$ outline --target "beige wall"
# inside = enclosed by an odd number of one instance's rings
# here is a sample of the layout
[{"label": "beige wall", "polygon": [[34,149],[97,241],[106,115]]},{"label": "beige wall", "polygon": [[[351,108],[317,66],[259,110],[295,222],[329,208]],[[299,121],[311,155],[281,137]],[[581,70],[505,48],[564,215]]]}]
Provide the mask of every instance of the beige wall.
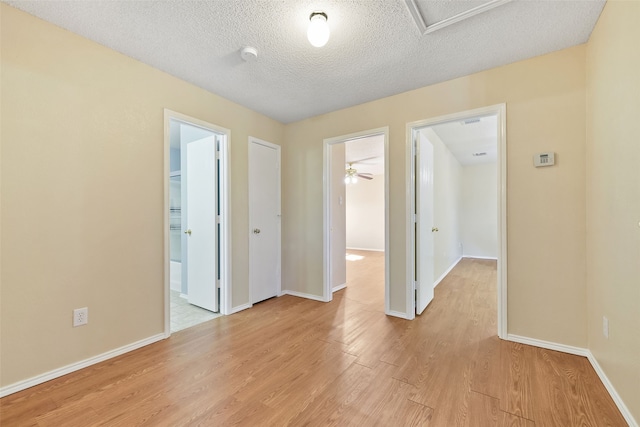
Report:
[{"label": "beige wall", "polygon": [[[283,280],[286,289],[322,296],[322,156],[323,139],[389,125],[390,244],[390,310],[407,312],[406,241],[406,123],[414,121],[505,102],[507,106],[508,204],[508,309],[510,333],[581,347],[586,346],[585,237],[585,146],[585,45],[573,48],[352,107],[287,125],[283,155]],[[556,151],[560,162],[543,173],[533,168],[532,155],[542,151]]]},{"label": "beige wall", "polygon": [[[640,327],[640,285],[639,171],[639,77],[640,2],[608,2],[588,45],[576,47],[294,123],[286,126],[0,3],[1,22],[0,223],[0,383],[1,387],[163,332],[163,108],[168,108],[231,129],[233,306],[248,302],[247,135],[283,144],[283,288],[322,296],[322,140],[326,138],[389,125],[391,310],[406,312],[405,176],[406,122],[507,102],[509,333],[581,347],[588,345],[637,419],[640,415]],[[557,166],[534,170],[531,155],[543,151],[557,152]],[[81,328],[71,328],[71,309],[84,306],[90,308],[90,324]],[[602,315],[610,318],[610,339],[601,336]]]},{"label": "beige wall", "polygon": [[[283,139],[284,125],[1,3],[1,181],[2,185],[1,226],[1,347],[0,384],[4,386],[163,332],[163,207],[163,108],[167,108],[231,129],[231,197],[233,253],[233,306],[248,303],[248,279],[247,142],[249,134],[279,144]],[[89,307],[89,325],[78,328],[70,327],[73,308]]]},{"label": "beige wall", "polygon": [[[588,44],[587,57],[587,166],[586,182],[588,317],[588,346],[637,421],[640,421],[640,50],[638,46],[640,39],[640,2],[608,1]],[[602,330],[602,316],[609,318],[609,339],[604,338]]]}]

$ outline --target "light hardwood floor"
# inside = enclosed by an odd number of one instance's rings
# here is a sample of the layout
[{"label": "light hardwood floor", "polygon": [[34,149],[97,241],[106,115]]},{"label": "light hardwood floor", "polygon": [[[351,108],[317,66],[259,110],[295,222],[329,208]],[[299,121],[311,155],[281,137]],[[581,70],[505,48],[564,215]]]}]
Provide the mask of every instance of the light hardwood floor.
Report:
[{"label": "light hardwood floor", "polygon": [[333,303],[324,303],[288,296],[266,301],[249,310],[213,320],[175,334],[171,338],[18,393],[0,400],[0,425],[5,426],[88,426],[92,425],[207,426],[327,426],[507,426],[622,426],[627,425],[586,359],[500,340],[496,337],[495,261],[463,259],[436,289],[435,298],[424,314],[412,322],[384,316],[383,254],[360,252],[366,258],[350,263],[347,289],[335,293]]}]

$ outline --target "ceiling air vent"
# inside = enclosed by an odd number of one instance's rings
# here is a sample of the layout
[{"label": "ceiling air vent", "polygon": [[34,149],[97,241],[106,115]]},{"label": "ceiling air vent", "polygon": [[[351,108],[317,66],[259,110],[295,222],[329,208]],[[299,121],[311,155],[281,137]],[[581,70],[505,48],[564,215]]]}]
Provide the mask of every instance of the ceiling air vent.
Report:
[{"label": "ceiling air vent", "polygon": [[465,120],[460,123],[463,125],[467,125],[471,124],[478,123],[481,121],[480,118],[475,118],[471,119]]},{"label": "ceiling air vent", "polygon": [[477,152],[472,154],[473,156],[478,157],[487,155],[487,152]]}]

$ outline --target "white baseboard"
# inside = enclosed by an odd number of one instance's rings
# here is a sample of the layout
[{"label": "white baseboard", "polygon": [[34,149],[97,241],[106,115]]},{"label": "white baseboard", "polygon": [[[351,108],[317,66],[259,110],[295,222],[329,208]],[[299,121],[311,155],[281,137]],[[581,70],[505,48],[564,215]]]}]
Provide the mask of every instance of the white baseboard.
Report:
[{"label": "white baseboard", "polygon": [[233,314],[244,310],[252,307],[252,304],[248,303],[233,307],[232,306],[230,313],[228,314]]},{"label": "white baseboard", "polygon": [[571,346],[510,334],[508,334],[505,340],[562,352],[582,356],[587,358],[623,416],[630,427],[639,427],[636,421],[622,399],[619,395],[592,353],[589,349]]},{"label": "white baseboard", "polygon": [[588,355],[588,350],[584,348],[577,347],[560,344],[542,340],[510,334],[508,334],[505,340],[519,343],[547,349],[580,356],[587,357]]},{"label": "white baseboard", "polygon": [[466,255],[466,254],[461,257],[466,258],[483,259],[490,260],[497,260],[497,257],[492,257],[473,255]]},{"label": "white baseboard", "polygon": [[13,384],[0,388],[0,398],[26,389],[76,371],[129,352],[156,342],[166,338],[165,334],[161,333],[144,339],[81,361],[59,368]]},{"label": "white baseboard", "polygon": [[379,249],[365,248],[347,247],[346,250],[354,250],[367,251],[382,252],[386,251],[383,249]]},{"label": "white baseboard", "polygon": [[332,292],[335,292],[343,289],[346,288],[347,284],[346,283],[342,283],[344,284],[338,285],[333,287]]},{"label": "white baseboard", "polygon": [[463,258],[461,257],[460,257],[439,277],[434,283],[433,287],[435,288],[451,271],[460,261]]},{"label": "white baseboard", "polygon": [[614,402],[620,411],[630,427],[639,427],[638,423],[635,419],[614,387],[599,364],[594,355],[589,350],[587,358],[601,380],[614,401]]},{"label": "white baseboard", "polygon": [[295,291],[287,290],[283,291],[283,295],[289,295],[297,297],[309,299],[322,302],[326,302],[323,298],[323,297],[305,293]]}]

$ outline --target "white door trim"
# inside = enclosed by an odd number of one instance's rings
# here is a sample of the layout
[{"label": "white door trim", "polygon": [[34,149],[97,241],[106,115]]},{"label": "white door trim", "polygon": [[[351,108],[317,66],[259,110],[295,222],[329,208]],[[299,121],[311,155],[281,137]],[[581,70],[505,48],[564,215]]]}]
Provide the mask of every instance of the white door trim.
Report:
[{"label": "white door trim", "polygon": [[220,199],[221,204],[220,255],[220,274],[221,278],[220,289],[220,313],[225,315],[231,313],[231,241],[230,237],[231,227],[231,221],[229,197],[230,189],[229,171],[230,157],[229,147],[231,135],[230,130],[199,119],[194,118],[168,109],[164,109],[164,161],[163,172],[164,186],[163,221],[164,229],[163,233],[164,239],[164,336],[168,338],[171,334],[170,329],[170,281],[169,268],[170,264],[169,241],[169,188],[170,166],[170,120],[174,119],[188,124],[206,129],[224,137],[220,147],[220,165],[219,174],[221,194]]},{"label": "white door trim", "polygon": [[389,247],[389,155],[388,151],[389,135],[389,127],[382,127],[376,129],[368,130],[335,137],[324,139],[323,144],[324,148],[323,191],[324,198],[323,203],[323,291],[322,300],[328,302],[332,300],[333,290],[331,284],[331,262],[330,258],[331,238],[330,227],[331,199],[331,147],[337,144],[347,142],[351,140],[374,135],[384,135],[384,169],[385,191],[385,314],[392,314],[389,305],[390,300],[389,295],[390,290],[389,261],[390,256]]},{"label": "white door trim", "polygon": [[415,240],[413,231],[415,190],[415,169],[413,159],[414,153],[413,134],[417,129],[453,121],[460,121],[467,118],[493,114],[497,115],[498,161],[498,239],[499,245],[498,249],[497,294],[497,332],[499,337],[503,339],[507,337],[508,326],[507,311],[507,160],[506,133],[506,103],[494,105],[423,120],[407,123],[406,128],[406,187],[406,214],[406,275],[407,279],[406,288],[406,296],[407,318],[412,320],[415,316],[415,284],[413,278],[415,258]]},{"label": "white door trim", "polygon": [[[251,156],[251,144],[259,144],[276,150],[278,166],[278,183],[279,183],[277,191],[279,216],[280,220],[278,223],[277,244],[278,263],[277,282],[277,295],[278,297],[282,295],[281,265],[282,261],[282,241],[281,234],[282,230],[281,215],[281,206],[282,196],[281,189],[282,185],[281,146],[253,137],[249,135],[248,142],[248,152]],[[251,301],[253,301],[252,290],[253,284],[249,281],[249,307],[253,307]],[[248,232],[249,255],[252,253],[251,248],[252,243],[251,234],[251,229]],[[249,257],[249,268],[251,268],[251,260]],[[249,221],[251,218],[251,213],[249,210]],[[250,180],[250,172],[249,170],[248,180]],[[248,200],[250,200],[250,194],[248,194]],[[251,275],[249,275],[249,280],[251,279]]]}]

